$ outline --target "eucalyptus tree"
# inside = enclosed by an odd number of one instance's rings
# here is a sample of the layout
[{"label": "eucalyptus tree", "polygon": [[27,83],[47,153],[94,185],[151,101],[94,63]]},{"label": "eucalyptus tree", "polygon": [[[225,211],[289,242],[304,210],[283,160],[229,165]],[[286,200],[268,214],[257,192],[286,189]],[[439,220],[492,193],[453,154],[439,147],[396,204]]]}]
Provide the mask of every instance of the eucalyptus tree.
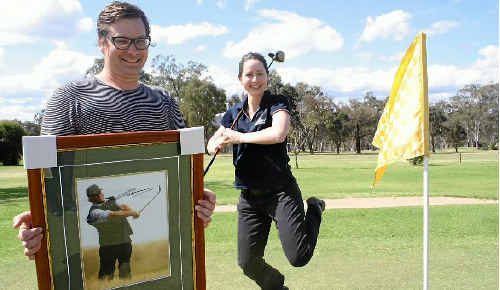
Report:
[{"label": "eucalyptus tree", "polygon": [[383,102],[376,100],[374,96],[369,91],[362,101],[355,99],[350,99],[348,106],[349,110],[348,112],[349,122],[353,132],[351,134],[354,145],[354,149],[356,153],[360,154],[363,147],[370,148],[372,139],[375,133],[379,119],[383,109]]},{"label": "eucalyptus tree", "polygon": [[334,104],[329,118],[326,123],[326,127],[328,131],[330,138],[335,146],[337,155],[339,154],[342,146],[345,142],[347,137],[350,135],[351,129],[349,125],[349,117],[348,112],[344,104]]},{"label": "eucalyptus tree", "polygon": [[197,78],[192,78],[184,85],[181,91],[181,97],[183,101],[180,105],[182,113],[188,127],[200,126],[204,126],[205,130],[205,142],[207,142],[209,137],[213,135],[217,128],[214,120],[216,114],[225,111],[226,107],[226,96],[224,90],[218,88],[211,82],[207,80],[201,80]]},{"label": "eucalyptus tree", "polygon": [[180,103],[182,103],[182,98],[181,91],[188,81],[195,78],[198,79],[202,79],[202,74],[207,71],[206,65],[193,61],[188,61],[187,65],[177,63],[175,57],[171,55],[164,56],[160,54],[156,56],[152,59],[152,67],[154,80],[152,84],[168,89],[172,96]]},{"label": "eucalyptus tree", "polygon": [[443,137],[447,135],[447,128],[444,123],[448,120],[447,113],[447,108],[449,105],[444,101],[440,101],[430,105],[429,108],[430,143],[432,152],[436,153],[436,145],[439,141],[443,141]]},{"label": "eucalyptus tree", "polygon": [[482,127],[483,132],[481,142],[489,145],[487,147],[494,147],[494,145],[498,144],[499,132],[499,87],[497,82],[496,84],[492,84],[481,87],[480,91],[481,97],[485,105],[485,108],[483,112],[484,116]]}]

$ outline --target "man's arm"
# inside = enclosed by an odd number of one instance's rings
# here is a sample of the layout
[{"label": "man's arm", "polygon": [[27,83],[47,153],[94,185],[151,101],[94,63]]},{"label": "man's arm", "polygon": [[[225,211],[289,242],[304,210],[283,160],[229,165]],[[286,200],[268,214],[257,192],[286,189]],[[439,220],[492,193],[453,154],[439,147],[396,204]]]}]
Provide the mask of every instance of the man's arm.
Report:
[{"label": "man's arm", "polygon": [[109,215],[112,217],[126,217],[131,216],[135,218],[137,218],[141,215],[139,213],[134,210],[133,210],[126,205],[120,205],[121,210],[117,211],[111,211]]}]

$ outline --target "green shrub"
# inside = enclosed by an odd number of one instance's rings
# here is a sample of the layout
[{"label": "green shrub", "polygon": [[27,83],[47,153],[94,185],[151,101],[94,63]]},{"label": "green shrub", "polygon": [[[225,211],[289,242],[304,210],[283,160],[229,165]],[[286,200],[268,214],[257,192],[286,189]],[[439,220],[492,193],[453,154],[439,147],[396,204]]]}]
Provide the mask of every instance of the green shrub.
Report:
[{"label": "green shrub", "polygon": [[425,156],[418,156],[410,159],[408,159],[409,163],[415,166],[419,166],[423,165],[424,157]]},{"label": "green shrub", "polygon": [[18,165],[22,157],[22,136],[26,135],[25,131],[19,122],[15,121],[4,120],[0,122],[0,161],[5,165]]},{"label": "green shrub", "polygon": [[490,144],[488,147],[488,150],[498,150],[498,144],[496,143],[492,143],[494,144]]}]

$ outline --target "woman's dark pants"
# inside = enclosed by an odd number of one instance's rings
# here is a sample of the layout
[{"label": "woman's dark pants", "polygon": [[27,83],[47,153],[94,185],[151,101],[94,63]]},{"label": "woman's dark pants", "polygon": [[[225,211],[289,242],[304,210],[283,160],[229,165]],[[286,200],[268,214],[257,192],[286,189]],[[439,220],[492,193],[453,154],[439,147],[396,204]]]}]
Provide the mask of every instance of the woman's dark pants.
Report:
[{"label": "woman's dark pants", "polygon": [[252,279],[263,289],[282,289],[285,277],[276,269],[266,263],[263,257],[269,234],[271,223],[274,219],[284,252],[291,265],[298,267],[306,265],[312,257],[317,240],[321,221],[321,211],[319,207],[312,206],[305,212],[300,189],[294,181],[283,190],[273,193],[262,193],[249,190],[242,190],[238,206],[238,263],[246,276]]}]

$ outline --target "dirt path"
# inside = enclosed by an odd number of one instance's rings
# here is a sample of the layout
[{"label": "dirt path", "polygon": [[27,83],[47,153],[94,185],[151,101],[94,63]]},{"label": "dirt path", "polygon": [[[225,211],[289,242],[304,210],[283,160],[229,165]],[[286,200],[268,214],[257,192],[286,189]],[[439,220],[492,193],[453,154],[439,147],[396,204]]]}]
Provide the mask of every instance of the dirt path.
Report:
[{"label": "dirt path", "polygon": [[[329,199],[325,200],[327,209],[352,208],[375,208],[390,207],[413,206],[419,206],[423,205],[423,197],[381,197],[379,198],[355,198],[333,199]],[[430,205],[441,205],[464,204],[493,204],[498,203],[498,200],[490,200],[467,198],[445,197],[430,197]],[[235,205],[218,205],[215,210],[217,212],[229,212],[237,210]]]}]

